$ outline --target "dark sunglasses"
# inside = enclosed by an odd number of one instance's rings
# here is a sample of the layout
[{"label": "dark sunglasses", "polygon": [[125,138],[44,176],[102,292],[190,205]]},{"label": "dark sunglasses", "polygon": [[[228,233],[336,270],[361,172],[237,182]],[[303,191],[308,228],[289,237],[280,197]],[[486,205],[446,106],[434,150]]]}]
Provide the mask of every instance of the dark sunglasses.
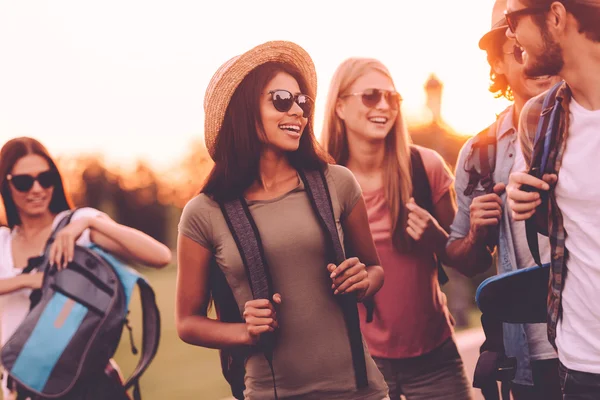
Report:
[{"label": "dark sunglasses", "polygon": [[312,113],[314,105],[314,101],[308,95],[302,94],[293,94],[286,90],[280,89],[268,92],[271,96],[272,103],[277,111],[282,112],[288,112],[292,107],[295,102],[302,110],[304,118],[308,118]]},{"label": "dark sunglasses", "polygon": [[520,64],[523,64],[524,61],[523,56],[523,51],[522,47],[515,44],[513,47],[513,50],[514,51],[505,53],[506,54],[512,54],[516,62]]},{"label": "dark sunglasses", "polygon": [[389,106],[394,110],[398,108],[399,104],[402,100],[401,96],[398,92],[394,91],[378,89],[367,89],[362,92],[348,94],[340,97],[345,98],[351,96],[361,96],[362,102],[365,106],[369,108],[373,108],[377,106],[380,102],[383,96],[384,97]]},{"label": "dark sunglasses", "polygon": [[42,188],[47,189],[57,184],[58,180],[58,175],[56,171],[48,170],[41,173],[34,177],[34,176],[28,174],[12,175],[7,175],[7,180],[10,181],[15,189],[20,192],[28,192],[33,186],[36,181],[39,183]]},{"label": "dark sunglasses", "polygon": [[533,15],[545,12],[550,9],[546,6],[544,7],[528,7],[511,12],[505,11],[505,16],[507,24],[512,33],[515,33],[519,22],[522,17],[529,15]]}]

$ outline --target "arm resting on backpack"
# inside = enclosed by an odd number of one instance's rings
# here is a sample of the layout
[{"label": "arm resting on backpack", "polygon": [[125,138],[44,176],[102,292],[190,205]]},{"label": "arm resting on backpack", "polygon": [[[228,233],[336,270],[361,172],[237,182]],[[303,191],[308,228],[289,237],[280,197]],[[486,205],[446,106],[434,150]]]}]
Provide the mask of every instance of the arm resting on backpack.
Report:
[{"label": "arm resting on backpack", "polygon": [[101,216],[88,218],[89,223],[91,241],[106,250],[125,259],[149,266],[158,268],[163,267],[170,263],[172,258],[171,252],[168,247],[146,234],[138,230],[117,223],[109,217],[105,215],[99,215]]},{"label": "arm resting on backpack", "polygon": [[347,257],[351,255],[358,258],[365,267],[367,274],[366,279],[368,283],[366,290],[358,294],[359,301],[362,301],[374,295],[383,286],[384,280],[384,274],[383,269],[380,265],[380,261],[373,241],[368,220],[366,206],[362,195],[348,216],[341,221],[347,247]]},{"label": "arm resting on backpack", "polygon": [[467,236],[463,238],[455,240],[448,245],[446,250],[449,262],[449,265],[467,277],[472,277],[487,270],[492,264],[492,256],[493,250],[487,245],[485,237],[478,237],[470,232]]},{"label": "arm resting on backpack", "polygon": [[228,323],[208,318],[207,313],[209,301],[209,283],[210,263],[212,252],[186,236],[180,234],[178,240],[178,267],[176,293],[176,302],[175,319],[177,332],[181,340],[189,344],[211,348],[224,348],[249,344],[250,340],[246,323]]},{"label": "arm resting on backpack", "polygon": [[[457,211],[449,230],[450,236],[446,248],[446,264],[466,276],[471,277],[487,270],[492,265],[492,254],[496,245],[487,231],[498,229],[494,226],[486,226],[493,221],[484,221],[484,215],[489,211],[499,217],[501,213],[501,198],[497,195],[485,195],[468,193],[470,175],[466,166],[471,153],[473,139],[470,139],[461,150],[457,161],[455,173],[455,186]],[[498,222],[493,222],[496,227]]]}]

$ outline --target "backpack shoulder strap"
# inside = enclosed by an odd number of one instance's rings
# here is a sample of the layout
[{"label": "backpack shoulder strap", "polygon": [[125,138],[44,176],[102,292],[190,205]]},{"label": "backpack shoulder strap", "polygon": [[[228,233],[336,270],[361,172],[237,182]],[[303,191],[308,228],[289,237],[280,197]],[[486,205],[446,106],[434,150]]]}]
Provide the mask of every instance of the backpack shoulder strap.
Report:
[{"label": "backpack shoulder strap", "polygon": [[[491,193],[493,189],[494,184],[493,174],[495,170],[496,150],[497,144],[496,133],[496,129],[492,129],[493,125],[478,133],[472,140],[472,145],[470,154],[466,161],[465,168],[469,175],[469,182],[464,192],[465,196],[470,196],[480,182],[486,193]],[[466,166],[470,163],[470,167]]]},{"label": "backpack shoulder strap", "polygon": [[[155,356],[157,352],[160,339],[160,314],[156,304],[154,291],[147,281],[140,276],[136,283],[140,292],[143,320],[142,348],[140,358],[136,367],[124,384],[125,391],[134,386],[134,400],[138,400],[141,398],[139,384],[139,379],[145,371]],[[131,330],[130,326],[126,327]]]},{"label": "backpack shoulder strap", "polygon": [[558,127],[560,120],[560,113],[562,110],[561,104],[557,98],[558,91],[562,86],[564,82],[559,82],[548,91],[545,96],[543,101],[541,114],[539,119],[533,144],[531,167],[532,172],[534,172],[536,177],[541,178],[546,171],[548,158],[550,151],[551,143],[555,142],[558,131]]},{"label": "backpack shoulder strap", "polygon": [[[250,213],[245,199],[243,197],[236,199],[219,204],[230,231],[233,237],[244,265],[253,297],[253,299],[266,299],[271,301],[274,294],[271,275],[264,255],[264,251],[258,229]],[[258,346],[261,348],[270,363],[272,362],[272,353],[274,346],[274,333],[269,332],[261,334]]]},{"label": "backpack shoulder strap", "polygon": [[[564,82],[559,82],[548,91],[544,99],[533,145],[532,157],[529,174],[541,179],[546,172],[551,172],[554,166],[548,166],[548,159],[552,145],[557,143],[557,135],[559,134],[560,114],[563,111],[561,103],[557,98],[558,91],[562,86]],[[542,265],[539,249],[536,213],[526,221],[526,233],[529,249],[537,265],[541,267]],[[543,204],[547,201],[547,196],[541,192]],[[528,191],[535,190],[530,187],[523,188]]]},{"label": "backpack shoulder strap", "polygon": [[339,239],[331,198],[325,175],[322,171],[300,171],[299,173],[309,197],[312,206],[318,217],[320,223],[328,235],[328,239],[331,243],[329,248],[331,253],[330,257],[337,266],[346,259],[344,249]]},{"label": "backpack shoulder strap", "polygon": [[68,211],[61,219],[53,230],[51,234],[46,243],[44,253],[45,254],[55,240],[56,236],[60,230],[64,228],[70,223],[72,218],[77,210],[77,208]]},{"label": "backpack shoulder strap", "polygon": [[[145,278],[136,271],[124,265],[116,258],[103,250],[99,246],[92,245],[91,249],[96,252],[109,262],[116,272],[124,289],[126,307],[129,307],[130,302],[135,286],[139,288],[142,312],[142,323],[143,327],[141,355],[137,365],[129,377],[124,384],[125,391],[133,387],[134,400],[141,400],[141,395],[139,385],[139,380],[157,353],[160,339],[160,325],[161,327],[160,315],[155,298],[155,294],[152,288]],[[131,332],[131,327],[126,319],[126,328]],[[132,349],[137,352],[132,341]]]},{"label": "backpack shoulder strap", "polygon": [[[52,232],[50,236],[45,245],[43,253],[41,256],[33,257],[29,258],[27,266],[23,270],[20,274],[27,274],[31,272],[35,269],[43,265],[43,264],[46,259],[46,255],[48,250],[54,241],[58,232],[69,224],[74,214],[77,209],[73,209],[68,211],[66,215],[62,217],[62,218]],[[46,267],[50,267],[47,264]]]},{"label": "backpack shoulder strap", "polygon": [[[434,215],[434,207],[431,188],[427,174],[420,152],[416,146],[410,145],[411,157],[411,173],[413,188],[413,197],[418,205],[429,212],[430,214]],[[444,285],[449,281],[449,277],[445,272],[439,259],[435,256],[438,270],[438,281],[440,285]]]},{"label": "backpack shoulder strap", "polygon": [[[210,259],[209,276],[209,281],[210,293],[216,313],[217,319],[222,322],[231,323],[244,323],[242,316],[232,290],[229,285],[223,272],[218,265],[214,256]],[[238,346],[220,349],[219,352],[222,373],[226,380],[230,386],[232,394],[235,399],[244,399],[243,392],[245,388],[244,380],[245,372],[245,361],[248,354],[249,346]]]},{"label": "backpack shoulder strap", "polygon": [[[258,229],[251,215],[244,197],[229,201],[220,203],[220,208],[235,242],[245,268],[252,294],[254,299],[266,299],[271,301],[274,293],[271,275],[264,255],[264,251]],[[272,373],[275,399],[278,399],[273,364],[273,353],[275,345],[275,332],[264,332],[260,337],[257,347],[261,349],[268,363]],[[238,376],[234,379],[242,379],[240,382],[230,382],[233,391],[239,390],[243,382],[243,376]]]},{"label": "backpack shoulder strap", "polygon": [[274,293],[271,276],[267,264],[259,232],[247,206],[246,201],[242,198],[240,198],[220,204],[221,210],[241,256],[248,278],[254,299],[266,299],[271,300]]},{"label": "backpack shoulder strap", "polygon": [[424,209],[431,213],[434,213],[434,207],[432,199],[432,191],[424,164],[420,153],[417,147],[413,145],[410,146],[411,166],[411,175],[413,187],[413,196],[417,204]]},{"label": "backpack shoulder strap", "polygon": [[[339,237],[330,194],[326,178],[322,170],[312,171],[298,171],[302,180],[314,211],[327,237],[330,251],[330,261],[338,265],[345,260],[345,253]],[[355,377],[356,387],[360,389],[368,386],[368,380],[359,319],[356,296],[348,294],[336,297],[342,309],[349,338]]]}]

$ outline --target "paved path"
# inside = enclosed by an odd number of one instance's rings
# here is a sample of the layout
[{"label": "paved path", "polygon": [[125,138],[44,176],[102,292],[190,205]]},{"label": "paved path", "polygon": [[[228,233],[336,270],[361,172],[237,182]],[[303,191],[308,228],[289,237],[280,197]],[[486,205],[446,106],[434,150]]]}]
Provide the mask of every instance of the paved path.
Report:
[{"label": "paved path", "polygon": [[[458,348],[466,368],[467,376],[471,382],[479,354],[479,349],[485,338],[482,328],[475,328],[461,332],[456,335],[457,345]],[[483,400],[480,389],[473,388],[473,400]]]}]

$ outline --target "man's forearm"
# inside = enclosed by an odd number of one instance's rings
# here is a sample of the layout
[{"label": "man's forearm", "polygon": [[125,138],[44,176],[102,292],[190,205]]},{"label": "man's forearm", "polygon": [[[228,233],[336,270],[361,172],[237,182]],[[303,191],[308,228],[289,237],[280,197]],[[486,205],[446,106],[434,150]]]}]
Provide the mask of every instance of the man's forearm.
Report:
[{"label": "man's forearm", "polygon": [[470,232],[466,237],[454,241],[448,245],[446,249],[448,265],[466,276],[471,277],[488,269],[492,263],[492,256],[493,248],[490,248],[485,237],[477,237]]}]

